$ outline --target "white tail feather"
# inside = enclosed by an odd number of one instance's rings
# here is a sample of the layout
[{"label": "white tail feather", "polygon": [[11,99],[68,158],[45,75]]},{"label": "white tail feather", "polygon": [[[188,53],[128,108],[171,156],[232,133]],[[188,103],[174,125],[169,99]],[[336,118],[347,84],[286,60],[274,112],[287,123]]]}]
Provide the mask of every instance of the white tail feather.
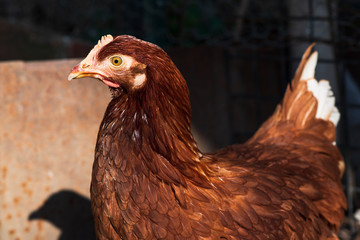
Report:
[{"label": "white tail feather", "polygon": [[301,80],[306,80],[315,78],[315,69],[317,64],[318,54],[316,51],[312,53],[305,65],[301,76],[300,79]]},{"label": "white tail feather", "polygon": [[311,91],[318,102],[316,117],[317,118],[331,121],[336,126],[340,118],[340,114],[338,110],[335,106],[335,97],[331,88],[329,81],[323,80],[317,81],[315,78],[315,69],[317,62],[318,57],[318,53],[315,51],[309,58],[304,67],[304,69],[300,79],[302,81],[306,81],[307,83],[308,90]]}]

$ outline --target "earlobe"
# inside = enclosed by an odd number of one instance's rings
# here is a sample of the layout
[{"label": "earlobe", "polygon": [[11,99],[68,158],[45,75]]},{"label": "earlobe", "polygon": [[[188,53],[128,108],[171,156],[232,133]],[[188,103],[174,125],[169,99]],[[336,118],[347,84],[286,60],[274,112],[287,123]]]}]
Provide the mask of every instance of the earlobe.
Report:
[{"label": "earlobe", "polygon": [[142,74],[137,74],[134,79],[133,87],[136,87],[134,88],[141,86],[146,80],[146,74],[144,73],[140,73]]},{"label": "earlobe", "polygon": [[136,88],[137,88],[143,85],[146,80],[146,70],[147,66],[146,65],[142,63],[138,63],[132,70],[132,71],[135,76],[133,82],[133,87]]}]

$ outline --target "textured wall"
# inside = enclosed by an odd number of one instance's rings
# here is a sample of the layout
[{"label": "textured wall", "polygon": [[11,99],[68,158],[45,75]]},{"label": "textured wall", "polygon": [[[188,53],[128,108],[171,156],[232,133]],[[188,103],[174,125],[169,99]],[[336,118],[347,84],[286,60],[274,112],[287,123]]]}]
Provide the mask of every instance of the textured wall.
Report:
[{"label": "textured wall", "polygon": [[[91,217],[88,197],[94,146],[96,138],[98,127],[110,96],[105,85],[92,79],[84,79],[71,82],[67,82],[67,73],[78,61],[21,62],[12,62],[0,63],[0,97],[1,101],[0,114],[0,239],[8,240],[17,239],[87,239],[92,237]],[[48,219],[46,221],[37,219]]]}]

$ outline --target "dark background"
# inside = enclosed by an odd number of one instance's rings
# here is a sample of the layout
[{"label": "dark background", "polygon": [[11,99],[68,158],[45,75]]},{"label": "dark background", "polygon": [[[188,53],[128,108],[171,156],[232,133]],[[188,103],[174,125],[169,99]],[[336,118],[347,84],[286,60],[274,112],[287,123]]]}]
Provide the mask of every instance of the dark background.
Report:
[{"label": "dark background", "polygon": [[[267,119],[283,96],[286,85],[291,79],[302,53],[310,43],[315,42],[320,55],[317,77],[329,79],[334,89],[339,109],[342,115],[338,130],[338,144],[346,160],[347,170],[343,181],[349,204],[348,217],[344,223],[344,231],[355,236],[358,229],[354,215],[359,206],[360,120],[360,2],[356,0],[307,0],[303,1],[287,0],[187,0],[183,1],[149,0],[136,1],[130,0],[106,0],[102,1],[88,0],[65,1],[61,0],[0,0],[0,60],[37,60],[84,57],[101,36],[109,33],[113,35],[129,34],[157,44],[167,51],[187,79],[190,88],[193,111],[194,128],[201,139],[205,139],[204,150],[212,150],[237,142],[242,142],[251,136],[263,121]],[[66,192],[65,197],[72,195]]]}]

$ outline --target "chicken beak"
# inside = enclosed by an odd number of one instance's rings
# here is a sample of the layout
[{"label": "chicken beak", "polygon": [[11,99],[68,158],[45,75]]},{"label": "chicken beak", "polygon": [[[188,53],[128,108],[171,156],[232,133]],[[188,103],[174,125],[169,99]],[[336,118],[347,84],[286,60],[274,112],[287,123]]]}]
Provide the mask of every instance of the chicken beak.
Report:
[{"label": "chicken beak", "polygon": [[99,79],[104,82],[108,86],[116,88],[119,87],[119,84],[112,82],[108,80],[100,73],[98,73],[94,71],[87,71],[78,65],[71,70],[71,71],[68,76],[68,80],[71,81],[71,80],[80,78],[89,77]]},{"label": "chicken beak", "polygon": [[71,80],[80,78],[89,77],[97,78],[99,77],[98,74],[84,71],[79,65],[76,65],[71,71],[68,76],[68,80],[71,81]]}]

